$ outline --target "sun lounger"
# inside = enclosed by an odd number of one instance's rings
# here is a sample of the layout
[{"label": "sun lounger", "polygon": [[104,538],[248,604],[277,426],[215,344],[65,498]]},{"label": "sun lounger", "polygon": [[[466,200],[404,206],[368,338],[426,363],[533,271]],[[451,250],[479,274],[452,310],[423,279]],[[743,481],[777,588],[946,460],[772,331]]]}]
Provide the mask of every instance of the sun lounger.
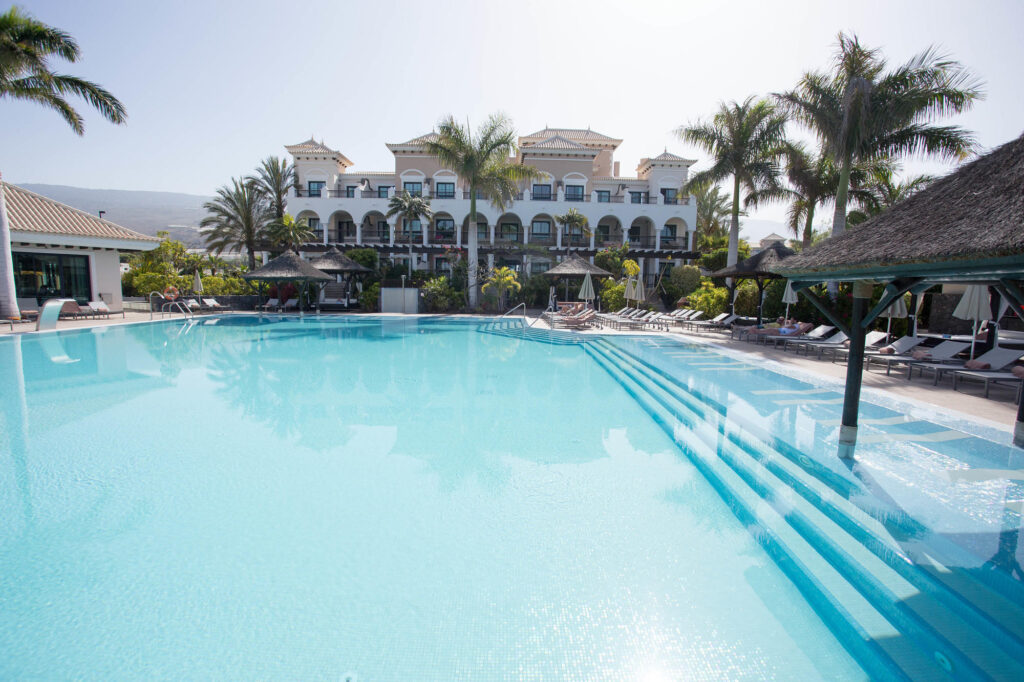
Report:
[{"label": "sun lounger", "polygon": [[204,298],[200,300],[204,306],[212,310],[227,310],[228,306],[222,304],[217,301],[213,298]]},{"label": "sun lounger", "polygon": [[290,310],[298,310],[298,306],[299,302],[297,298],[291,298],[284,302],[284,303],[280,308],[281,312],[286,312]]},{"label": "sun lounger", "polygon": [[562,320],[561,324],[567,328],[579,329],[580,328],[586,328],[590,326],[594,323],[596,316],[596,312],[591,309],[587,309],[577,316],[569,317]]},{"label": "sun lounger", "polygon": [[728,328],[734,320],[738,318],[739,315],[724,313],[711,320],[701,321],[699,320],[691,322],[689,326],[690,330],[698,332],[723,330]]},{"label": "sun lounger", "polygon": [[280,303],[278,298],[269,298],[265,304],[257,306],[257,309],[272,310],[280,308]]},{"label": "sun lounger", "polygon": [[931,356],[927,359],[916,359],[908,353],[893,355],[887,355],[876,353],[865,356],[867,370],[874,363],[886,365],[886,375],[890,374],[893,365],[917,362],[930,362],[943,363],[952,361],[954,357],[968,348],[970,343],[951,341],[944,341],[934,348],[926,349]]},{"label": "sun lounger", "polygon": [[[843,331],[839,331],[825,340],[815,341],[806,340],[793,344],[798,355],[802,348],[808,356],[812,349],[817,352],[819,359],[825,350],[842,347],[849,339]],[[788,350],[790,346],[788,343],[784,348]]]},{"label": "sun lounger", "polygon": [[119,311],[111,310],[105,301],[99,300],[97,301],[90,301],[87,305],[93,311],[94,316],[98,316],[102,315],[108,318],[113,314],[120,313],[124,318],[124,313],[123,309]]},{"label": "sun lounger", "polygon": [[820,325],[801,335],[782,335],[765,338],[765,345],[770,340],[774,347],[778,347],[780,343],[784,345],[798,342],[824,340],[824,338],[835,330],[835,326],[825,325]]},{"label": "sun lounger", "polygon": [[971,370],[965,367],[963,363],[953,364],[948,364],[932,362],[912,362],[908,364],[908,380],[912,378],[913,370],[918,369],[922,376],[926,370],[934,372],[933,385],[937,385],[942,376],[948,373],[959,371],[997,371],[1002,370],[1020,359],[1024,354],[1021,349],[1012,349],[996,347],[975,359],[978,363],[986,363],[990,366],[988,370]]},{"label": "sun lounger", "polygon": [[1021,377],[1007,371],[973,370],[957,370],[952,372],[953,378],[953,389],[957,391],[958,381],[965,379],[971,379],[983,382],[984,386],[984,397],[988,399],[989,395],[990,384],[1017,384],[1017,393],[1016,402],[1021,401],[1022,381]]},{"label": "sun lounger", "polygon": [[[867,353],[869,349],[876,350],[880,349],[888,337],[888,333],[881,331],[874,331],[866,334],[864,339],[865,349]],[[834,363],[841,353],[843,357],[848,357],[849,353],[849,348],[833,348],[824,352],[830,352]]]},{"label": "sun lounger", "polygon": [[88,308],[84,309],[79,306],[75,300],[68,300],[63,303],[60,312],[60,317],[66,319],[78,319],[92,316],[93,314],[92,310]]}]

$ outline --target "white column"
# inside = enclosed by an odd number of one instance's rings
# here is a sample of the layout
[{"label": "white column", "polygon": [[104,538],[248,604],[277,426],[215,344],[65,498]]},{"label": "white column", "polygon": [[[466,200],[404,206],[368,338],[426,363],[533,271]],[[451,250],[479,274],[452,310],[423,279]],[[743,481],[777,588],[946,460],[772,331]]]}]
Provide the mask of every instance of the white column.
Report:
[{"label": "white column", "polygon": [[694,247],[693,240],[694,242],[695,231],[692,230],[688,230],[687,235],[687,250],[692,252]]},{"label": "white column", "polygon": [[591,232],[589,242],[589,249],[595,249],[596,239],[596,232],[597,226],[590,228]]},{"label": "white column", "polygon": [[523,240],[522,242],[524,245],[529,243],[529,235],[530,229],[528,225],[521,225],[523,233]]},{"label": "white column", "polygon": [[[493,246],[495,242],[495,236],[496,226],[492,224],[493,225],[489,225],[489,243]],[[474,224],[473,229],[476,229],[476,226]]]},{"label": "white column", "polygon": [[556,199],[559,203],[564,201],[564,188],[558,188],[556,192]]},{"label": "white column", "polygon": [[389,223],[389,245],[394,247],[396,236],[396,231],[394,223]]},{"label": "white column", "polygon": [[327,245],[329,240],[329,233],[330,225],[329,223],[325,224],[321,223],[323,235],[322,241],[324,245]]},{"label": "white column", "polygon": [[487,265],[488,269],[493,269],[494,267],[494,254],[492,253],[488,253],[487,256]]},{"label": "white column", "polygon": [[553,226],[556,230],[556,248],[562,248],[562,231],[560,226],[556,224]]},{"label": "white column", "polygon": [[[661,249],[661,235],[662,233],[660,227],[659,229],[655,224],[654,228],[655,234],[655,249]],[[653,220],[652,223],[653,225]]]},{"label": "white column", "polygon": [[[461,226],[456,224],[456,248],[462,248],[462,231]],[[467,224],[468,227],[468,221]]]},{"label": "white column", "polygon": [[360,245],[362,244],[362,223],[358,223],[360,224],[356,224],[356,236],[355,234],[356,243]]},{"label": "white column", "polygon": [[421,220],[422,236],[422,242],[424,246],[427,246],[429,242],[429,236],[428,234],[430,226],[429,223],[424,226]]}]

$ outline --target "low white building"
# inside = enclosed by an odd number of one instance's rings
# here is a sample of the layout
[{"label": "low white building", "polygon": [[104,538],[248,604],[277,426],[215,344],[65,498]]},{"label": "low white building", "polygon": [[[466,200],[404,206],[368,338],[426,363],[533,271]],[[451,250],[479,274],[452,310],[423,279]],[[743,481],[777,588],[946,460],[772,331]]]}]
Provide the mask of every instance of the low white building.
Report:
[{"label": "low white building", "polygon": [[104,300],[112,310],[121,310],[122,304],[120,253],[152,250],[159,244],[160,239],[144,235],[8,183],[2,183],[10,232],[16,295],[21,309],[36,309],[39,304],[49,298],[72,298],[81,302]]}]

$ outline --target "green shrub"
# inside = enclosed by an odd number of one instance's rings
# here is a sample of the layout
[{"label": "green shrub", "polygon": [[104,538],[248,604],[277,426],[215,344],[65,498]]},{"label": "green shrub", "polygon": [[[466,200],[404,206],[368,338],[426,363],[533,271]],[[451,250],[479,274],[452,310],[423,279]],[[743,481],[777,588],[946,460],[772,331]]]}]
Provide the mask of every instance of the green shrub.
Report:
[{"label": "green shrub", "polygon": [[626,306],[625,297],[625,283],[618,283],[610,279],[606,279],[602,284],[600,293],[602,310],[615,312]]},{"label": "green shrub", "polygon": [[[728,260],[728,248],[726,247],[711,252],[703,255],[699,261],[699,265],[707,271],[712,272],[725,268]],[[738,245],[738,260],[744,260],[750,256],[750,248],[747,242],[741,240]]]},{"label": "green shrub", "polygon": [[698,289],[701,283],[700,268],[694,265],[679,265],[671,269],[669,278],[670,282],[679,289],[679,297],[687,296]]},{"label": "green shrub", "polygon": [[429,280],[422,285],[421,292],[426,312],[435,313],[451,312],[461,307],[461,294],[453,288],[447,277],[441,276]]},{"label": "green shrub", "polygon": [[366,312],[374,312],[379,311],[381,286],[378,281],[365,287],[363,291],[359,296],[359,303],[362,310]]},{"label": "green shrub", "polygon": [[623,273],[622,263],[628,258],[629,247],[625,245],[620,247],[608,247],[597,252],[594,262],[596,266],[601,268],[609,272],[616,278],[621,277]]},{"label": "green shrub", "polygon": [[709,278],[702,278],[701,287],[687,298],[689,307],[703,311],[705,318],[712,318],[728,310],[729,298],[728,288],[720,287],[715,287]]},{"label": "green shrub", "polygon": [[173,286],[184,292],[191,288],[191,278],[183,276],[158,272],[137,272],[130,280],[130,285],[125,289],[130,291],[130,295],[146,297],[152,292],[162,293],[168,286]]}]

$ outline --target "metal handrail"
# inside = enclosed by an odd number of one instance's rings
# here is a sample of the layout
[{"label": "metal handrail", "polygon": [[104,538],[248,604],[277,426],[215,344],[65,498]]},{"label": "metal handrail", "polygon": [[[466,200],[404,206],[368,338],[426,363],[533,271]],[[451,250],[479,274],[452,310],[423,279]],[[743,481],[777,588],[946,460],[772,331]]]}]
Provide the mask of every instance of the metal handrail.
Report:
[{"label": "metal handrail", "polygon": [[522,313],[524,324],[524,328],[530,328],[540,318],[535,318],[532,322],[526,323],[528,318],[527,311],[527,307],[525,302],[521,302],[501,315],[499,319],[507,316],[513,313],[521,307],[523,311]]}]

